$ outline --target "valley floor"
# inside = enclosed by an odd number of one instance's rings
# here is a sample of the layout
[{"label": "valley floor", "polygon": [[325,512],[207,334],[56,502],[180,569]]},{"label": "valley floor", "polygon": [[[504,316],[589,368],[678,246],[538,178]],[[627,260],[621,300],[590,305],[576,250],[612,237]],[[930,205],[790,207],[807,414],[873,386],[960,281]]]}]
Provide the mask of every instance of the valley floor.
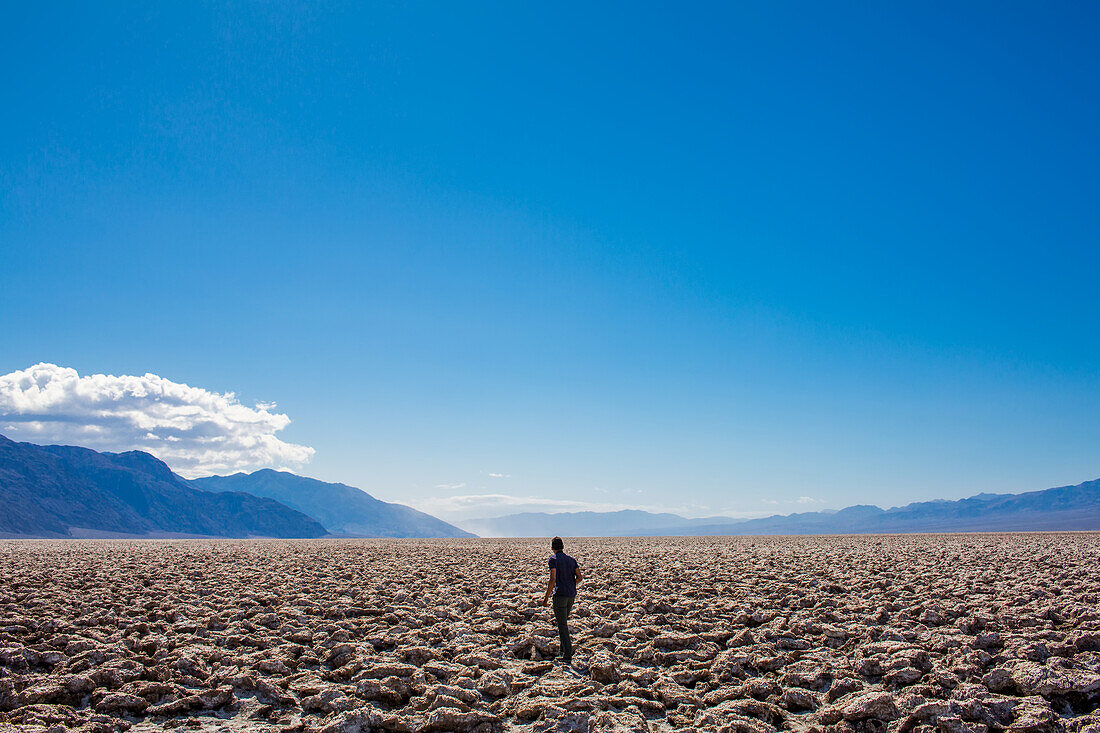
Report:
[{"label": "valley floor", "polygon": [[566,547],[586,572],[574,610],[575,669],[552,663],[558,644],[550,609],[539,607],[549,552],[546,540],[82,541],[0,541],[0,730],[146,731],[167,729],[221,731],[740,731],[1100,731],[1100,534],[1034,534],[696,538],[626,538],[571,540]]}]

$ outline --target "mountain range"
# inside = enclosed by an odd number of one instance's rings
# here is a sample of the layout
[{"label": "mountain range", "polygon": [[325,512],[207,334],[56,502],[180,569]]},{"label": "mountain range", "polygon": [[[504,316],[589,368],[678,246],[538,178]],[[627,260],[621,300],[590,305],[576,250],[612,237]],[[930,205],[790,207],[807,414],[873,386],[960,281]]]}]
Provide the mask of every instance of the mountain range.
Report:
[{"label": "mountain range", "polygon": [[367,537],[470,537],[475,536],[435,517],[403,505],[381,501],[357,488],[338,483],[328,483],[282,471],[264,469],[249,474],[239,473],[227,476],[214,476],[192,480],[191,485],[204,490],[219,492],[242,492],[256,496],[270,498],[306,514],[320,522],[330,533],[337,535]]},{"label": "mountain range", "polygon": [[189,481],[173,473],[166,464],[145,452],[108,453],[74,446],[46,446],[14,442],[0,434],[0,537],[258,537],[311,538],[325,536],[408,537],[468,537],[472,535],[439,519],[404,506],[383,502],[356,488],[269,470]]},{"label": "mountain range", "polygon": [[14,442],[0,435],[0,534],[7,536],[46,537],[105,537],[120,536],[321,537],[327,530],[311,517],[272,500],[241,493],[209,493],[193,487],[153,456],[143,452],[105,453],[73,446],[44,446]]},{"label": "mountain range", "polygon": [[513,537],[522,536],[662,536],[832,534],[996,531],[1100,530],[1100,479],[1079,484],[1017,494],[981,494],[956,501],[942,500],[915,503],[888,509],[867,505],[852,506],[838,511],[809,512],[742,520],[720,517],[689,519],[672,514],[654,514],[641,511],[557,513],[526,513],[462,522],[463,526],[483,536]]},{"label": "mountain range", "polygon": [[726,517],[691,518],[633,510],[613,512],[528,513],[465,521],[464,530],[410,507],[381,501],[354,487],[271,470],[186,480],[150,454],[138,451],[112,453],[71,446],[46,446],[13,442],[0,434],[0,536],[13,537],[447,537],[496,536],[669,536],[1071,530],[1100,530],[1100,480],[1019,494],[980,494],[961,500],[920,502],[887,509],[864,504],[837,511],[808,512],[743,520]]}]

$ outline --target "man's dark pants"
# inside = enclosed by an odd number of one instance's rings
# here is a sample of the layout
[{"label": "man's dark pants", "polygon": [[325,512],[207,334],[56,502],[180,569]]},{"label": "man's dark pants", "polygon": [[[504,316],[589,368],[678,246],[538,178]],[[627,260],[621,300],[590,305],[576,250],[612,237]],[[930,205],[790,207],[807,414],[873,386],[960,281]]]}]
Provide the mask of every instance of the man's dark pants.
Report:
[{"label": "man's dark pants", "polygon": [[555,595],[552,600],[554,613],[556,620],[560,638],[561,650],[561,654],[562,658],[567,660],[572,658],[572,646],[567,622],[570,611],[574,602],[575,598],[571,596],[563,596]]}]

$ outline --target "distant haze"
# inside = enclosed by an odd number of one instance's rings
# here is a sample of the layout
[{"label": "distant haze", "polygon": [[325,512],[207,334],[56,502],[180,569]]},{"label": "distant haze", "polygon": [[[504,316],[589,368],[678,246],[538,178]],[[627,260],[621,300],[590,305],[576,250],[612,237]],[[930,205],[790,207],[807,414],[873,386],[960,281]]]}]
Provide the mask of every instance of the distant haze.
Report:
[{"label": "distant haze", "polygon": [[463,522],[464,527],[482,536],[514,537],[581,536],[646,536],[755,535],[938,532],[968,532],[1100,530],[1100,479],[1071,486],[1006,495],[982,494],[957,501],[941,500],[885,509],[874,506],[852,506],[839,511],[804,512],[745,520],[720,517],[688,519],[674,515],[631,511],[604,513],[530,513]]}]

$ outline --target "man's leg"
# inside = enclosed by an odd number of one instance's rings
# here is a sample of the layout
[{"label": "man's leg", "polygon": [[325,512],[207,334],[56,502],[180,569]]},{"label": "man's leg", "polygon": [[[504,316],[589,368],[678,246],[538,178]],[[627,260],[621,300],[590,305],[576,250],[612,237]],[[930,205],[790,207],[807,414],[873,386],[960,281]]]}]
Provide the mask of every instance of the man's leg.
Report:
[{"label": "man's leg", "polygon": [[572,646],[567,622],[570,611],[575,598],[564,596],[554,596],[553,601],[554,611],[560,638],[561,656],[564,660],[571,660],[572,656]]}]

